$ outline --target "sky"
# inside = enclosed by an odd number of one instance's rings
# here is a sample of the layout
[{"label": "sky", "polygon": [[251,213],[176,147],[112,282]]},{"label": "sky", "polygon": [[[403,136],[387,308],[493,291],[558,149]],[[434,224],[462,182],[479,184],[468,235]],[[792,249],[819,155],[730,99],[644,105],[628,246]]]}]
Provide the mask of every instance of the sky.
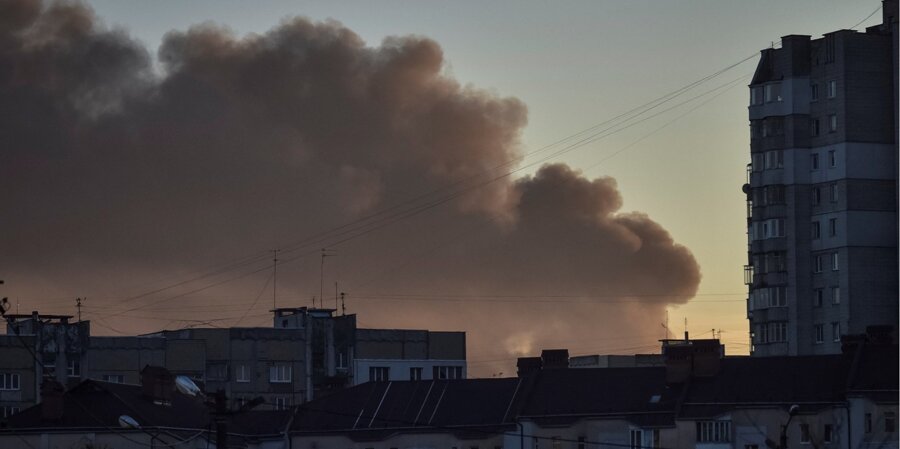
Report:
[{"label": "sky", "polygon": [[[301,306],[324,294],[326,307],[335,307],[335,289],[346,292],[346,306],[363,327],[397,327],[468,331],[471,374],[508,373],[516,355],[535,355],[540,349],[566,347],[574,354],[656,352],[667,320],[671,334],[703,337],[718,329],[730,355],[748,352],[742,267],[746,260],[744,184],[749,154],[746,87],[760,51],[789,33],[811,35],[880,22],[879,1],[845,1],[341,2],[237,1],[99,1],[54,7],[18,0],[0,2],[12,18],[1,24],[0,95],[7,124],[0,127],[7,151],[0,155],[0,198],[14,213],[0,219],[6,234],[0,238],[2,293],[24,312],[75,313],[74,297],[86,297],[84,311],[96,334],[128,334],[187,326],[267,325],[274,292],[277,306]],[[269,250],[281,249],[275,277]],[[663,103],[652,103],[686,86],[694,86]],[[607,122],[631,110],[643,115]]]}]

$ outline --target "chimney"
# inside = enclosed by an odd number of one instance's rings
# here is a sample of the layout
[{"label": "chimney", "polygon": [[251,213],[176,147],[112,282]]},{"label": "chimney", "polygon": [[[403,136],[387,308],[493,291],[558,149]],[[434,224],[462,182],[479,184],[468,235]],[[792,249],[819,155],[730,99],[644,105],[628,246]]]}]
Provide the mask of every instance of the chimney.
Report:
[{"label": "chimney", "polygon": [[569,355],[567,349],[553,349],[551,350],[543,350],[541,355],[542,367],[544,369],[565,369],[569,367]]},{"label": "chimney", "polygon": [[717,375],[721,366],[721,360],[724,356],[724,347],[718,339],[706,339],[702,340],[694,340],[674,341],[664,340],[662,350],[666,368],[666,383],[682,383],[693,377],[711,377]]},{"label": "chimney", "polygon": [[146,365],[140,373],[141,377],[142,395],[157,404],[166,405],[170,405],[174,393],[175,387],[174,376],[166,369],[162,367]]},{"label": "chimney", "polygon": [[65,389],[62,384],[51,378],[45,378],[41,385],[41,415],[43,420],[50,421],[57,421],[62,418],[64,409],[64,395]]},{"label": "chimney", "polygon": [[519,357],[517,364],[517,377],[524,377],[533,373],[535,373],[541,370],[542,362],[541,357]]}]

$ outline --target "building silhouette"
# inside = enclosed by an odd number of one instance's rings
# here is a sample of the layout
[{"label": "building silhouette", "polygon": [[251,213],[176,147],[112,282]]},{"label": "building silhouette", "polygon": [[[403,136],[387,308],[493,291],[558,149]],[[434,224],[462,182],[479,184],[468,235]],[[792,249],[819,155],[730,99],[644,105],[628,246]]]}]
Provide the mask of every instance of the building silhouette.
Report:
[{"label": "building silhouette", "polygon": [[864,333],[869,325],[897,325],[898,308],[897,121],[897,0],[883,1],[883,23],[862,31],[838,30],[817,39],[799,35],[783,36],[780,48],[764,49],[750,86],[751,163],[747,172],[748,263],[745,267],[745,283],[749,286],[748,309],[753,356],[839,354],[841,335]]}]

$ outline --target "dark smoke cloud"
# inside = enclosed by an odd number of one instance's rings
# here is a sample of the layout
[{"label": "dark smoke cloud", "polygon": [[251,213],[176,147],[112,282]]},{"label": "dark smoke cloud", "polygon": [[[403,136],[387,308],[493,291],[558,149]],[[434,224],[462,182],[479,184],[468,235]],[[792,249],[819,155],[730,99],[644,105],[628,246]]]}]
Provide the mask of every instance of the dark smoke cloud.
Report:
[{"label": "dark smoke cloud", "polygon": [[[463,179],[474,179],[520,155],[519,136],[528,116],[524,103],[459,84],[444,74],[441,46],[424,37],[391,37],[372,48],[340,23],[290,19],[265,34],[240,38],[209,24],[167,34],[157,56],[163,73],[155,73],[148,51],[122,31],[106,29],[82,4],[0,0],[0,226],[0,272],[8,281],[7,291],[26,300],[48,295],[93,295],[113,310],[120,298],[243,254],[265,251],[359,218]],[[666,305],[683,303],[695,293],[701,274],[690,251],[674,242],[666,230],[642,213],[621,213],[622,199],[612,178],[590,179],[563,165],[547,165],[531,177],[498,180],[413,217],[336,246],[339,256],[329,263],[328,283],[339,278],[363,324],[469,330],[471,358],[497,361],[510,354],[550,346],[570,346],[577,352],[619,349],[655,341],[660,318]],[[306,305],[309,293],[319,294],[319,258],[313,256],[279,268],[278,290],[284,304]],[[266,272],[176,302],[212,301],[230,291],[248,304],[264,284]],[[421,300],[383,301],[372,297],[379,292],[420,292]],[[510,302],[507,295],[545,295],[559,300]],[[140,329],[139,320],[118,316],[118,328]],[[641,334],[617,346],[614,338]],[[166,295],[145,297],[147,304]]]}]

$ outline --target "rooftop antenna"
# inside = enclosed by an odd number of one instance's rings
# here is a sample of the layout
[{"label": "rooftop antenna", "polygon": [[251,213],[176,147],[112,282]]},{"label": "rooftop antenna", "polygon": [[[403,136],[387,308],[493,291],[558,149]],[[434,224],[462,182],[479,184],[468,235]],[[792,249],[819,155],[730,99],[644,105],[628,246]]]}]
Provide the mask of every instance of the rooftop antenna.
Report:
[{"label": "rooftop antenna", "polygon": [[81,313],[82,303],[83,299],[79,297],[77,298],[76,299],[76,305],[78,318],[78,322],[82,322],[82,317]]},{"label": "rooftop antenna", "polygon": [[274,249],[270,250],[273,254],[273,310],[277,308],[277,263],[279,259],[277,258],[277,254],[281,249]]},{"label": "rooftop antenna", "polygon": [[335,288],[335,298],[334,296],[335,302],[335,310],[338,310],[338,283],[336,280],[334,284]]},{"label": "rooftop antenna", "polygon": [[[319,294],[320,302],[320,307],[324,308],[323,302],[324,300],[324,262],[326,257],[336,256],[336,253],[332,250],[325,248],[321,248],[320,271],[320,296]],[[315,304],[312,305],[315,307]]]},{"label": "rooftop antenna", "polygon": [[341,314],[342,316],[345,315],[345,309],[346,311],[345,302],[345,293],[343,292],[340,293],[341,309]]}]

